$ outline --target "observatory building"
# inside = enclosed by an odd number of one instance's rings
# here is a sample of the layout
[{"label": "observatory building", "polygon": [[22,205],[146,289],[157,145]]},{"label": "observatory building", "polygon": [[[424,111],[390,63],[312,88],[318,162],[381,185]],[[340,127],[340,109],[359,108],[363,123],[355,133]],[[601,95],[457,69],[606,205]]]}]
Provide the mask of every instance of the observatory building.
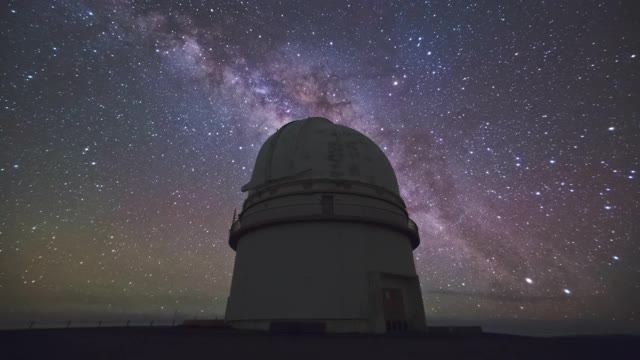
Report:
[{"label": "observatory building", "polygon": [[233,328],[263,330],[289,330],[373,333],[427,331],[420,286],[412,252],[420,243],[417,225],[408,217],[392,166],[380,148],[366,136],[351,128],[335,124],[325,118],[309,118],[288,123],[268,139],[259,152],[250,182],[242,187],[247,197],[238,216],[234,216],[228,243],[236,252],[232,283],[224,320]]}]

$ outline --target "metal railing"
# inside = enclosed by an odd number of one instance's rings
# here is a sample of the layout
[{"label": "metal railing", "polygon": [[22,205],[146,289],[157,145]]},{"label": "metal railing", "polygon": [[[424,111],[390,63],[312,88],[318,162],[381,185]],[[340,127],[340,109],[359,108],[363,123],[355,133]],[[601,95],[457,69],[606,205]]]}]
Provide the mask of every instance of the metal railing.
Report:
[{"label": "metal railing", "polygon": [[[419,230],[417,224],[405,214],[400,212],[374,206],[338,203],[333,203],[332,211],[328,212],[324,211],[321,203],[297,203],[299,204],[284,205],[255,210],[250,210],[241,214],[240,218],[232,222],[230,229],[230,233],[232,238],[247,228],[272,222],[285,221],[324,220],[336,220],[371,221],[393,226],[404,230],[411,234],[412,238],[412,242],[416,247],[419,242]],[[291,210],[295,208],[295,212]]]},{"label": "metal railing", "polygon": [[[124,320],[86,320],[50,321],[30,321],[25,324],[24,328],[29,329],[44,329],[67,328],[83,328],[136,327],[171,327],[182,326],[185,322],[196,321],[199,319],[195,318],[182,318],[180,319],[161,319],[143,320],[139,319],[135,320],[130,319]],[[219,317],[216,317],[212,320],[223,320]],[[18,324],[17,328],[21,328],[22,326]]]}]

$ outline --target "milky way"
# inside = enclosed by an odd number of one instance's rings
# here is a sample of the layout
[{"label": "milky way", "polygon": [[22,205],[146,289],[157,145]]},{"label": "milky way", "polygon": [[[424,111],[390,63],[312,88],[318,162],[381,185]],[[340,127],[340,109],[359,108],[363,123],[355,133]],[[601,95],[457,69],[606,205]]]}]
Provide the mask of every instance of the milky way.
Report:
[{"label": "milky way", "polygon": [[640,146],[638,21],[628,2],[485,2],[334,1],[148,2],[114,0],[86,2],[60,1],[9,2],[2,12],[0,172],[0,311],[13,319],[78,315],[85,319],[139,315],[149,319],[179,315],[209,317],[223,314],[235,255],[226,243],[233,210],[242,204],[241,186],[248,181],[258,149],[266,138],[290,120],[319,115],[361,131],[378,143],[393,163],[409,212],[419,226],[423,244],[414,252],[428,318],[477,319],[536,319],[637,320],[640,300],[639,195]]}]

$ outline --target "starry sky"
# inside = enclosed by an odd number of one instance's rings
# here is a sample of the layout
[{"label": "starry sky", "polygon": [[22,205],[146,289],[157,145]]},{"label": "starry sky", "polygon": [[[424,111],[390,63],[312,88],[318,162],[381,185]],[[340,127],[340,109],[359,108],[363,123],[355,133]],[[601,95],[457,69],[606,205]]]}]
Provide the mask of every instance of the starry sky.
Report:
[{"label": "starry sky", "polygon": [[239,188],[248,181],[259,147],[267,137],[289,121],[318,115],[361,131],[379,144],[394,165],[409,212],[419,226],[423,244],[414,252],[428,319],[474,320],[624,321],[636,324],[640,315],[640,175],[640,51],[639,22],[632,1],[179,1],[39,1],[5,1],[0,11],[0,313],[4,319],[139,317],[149,319],[223,315],[230,285],[235,253],[226,245],[232,214],[245,198]]}]

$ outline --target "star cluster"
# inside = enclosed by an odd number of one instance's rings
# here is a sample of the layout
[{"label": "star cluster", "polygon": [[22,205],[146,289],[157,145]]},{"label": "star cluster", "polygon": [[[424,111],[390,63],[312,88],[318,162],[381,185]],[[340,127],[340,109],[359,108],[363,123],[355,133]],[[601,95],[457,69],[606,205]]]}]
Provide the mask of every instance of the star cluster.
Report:
[{"label": "star cluster", "polygon": [[0,58],[0,311],[15,320],[45,314],[63,317],[79,313],[85,318],[141,314],[148,318],[223,315],[235,255],[226,243],[233,210],[242,204],[240,186],[248,181],[257,152],[265,139],[288,121],[319,115],[364,132],[381,146],[394,166],[410,214],[420,228],[422,245],[414,252],[428,318],[561,320],[569,319],[637,321],[640,300],[639,193],[640,152],[638,22],[626,2],[312,1],[9,1],[0,18],[3,54]]}]

